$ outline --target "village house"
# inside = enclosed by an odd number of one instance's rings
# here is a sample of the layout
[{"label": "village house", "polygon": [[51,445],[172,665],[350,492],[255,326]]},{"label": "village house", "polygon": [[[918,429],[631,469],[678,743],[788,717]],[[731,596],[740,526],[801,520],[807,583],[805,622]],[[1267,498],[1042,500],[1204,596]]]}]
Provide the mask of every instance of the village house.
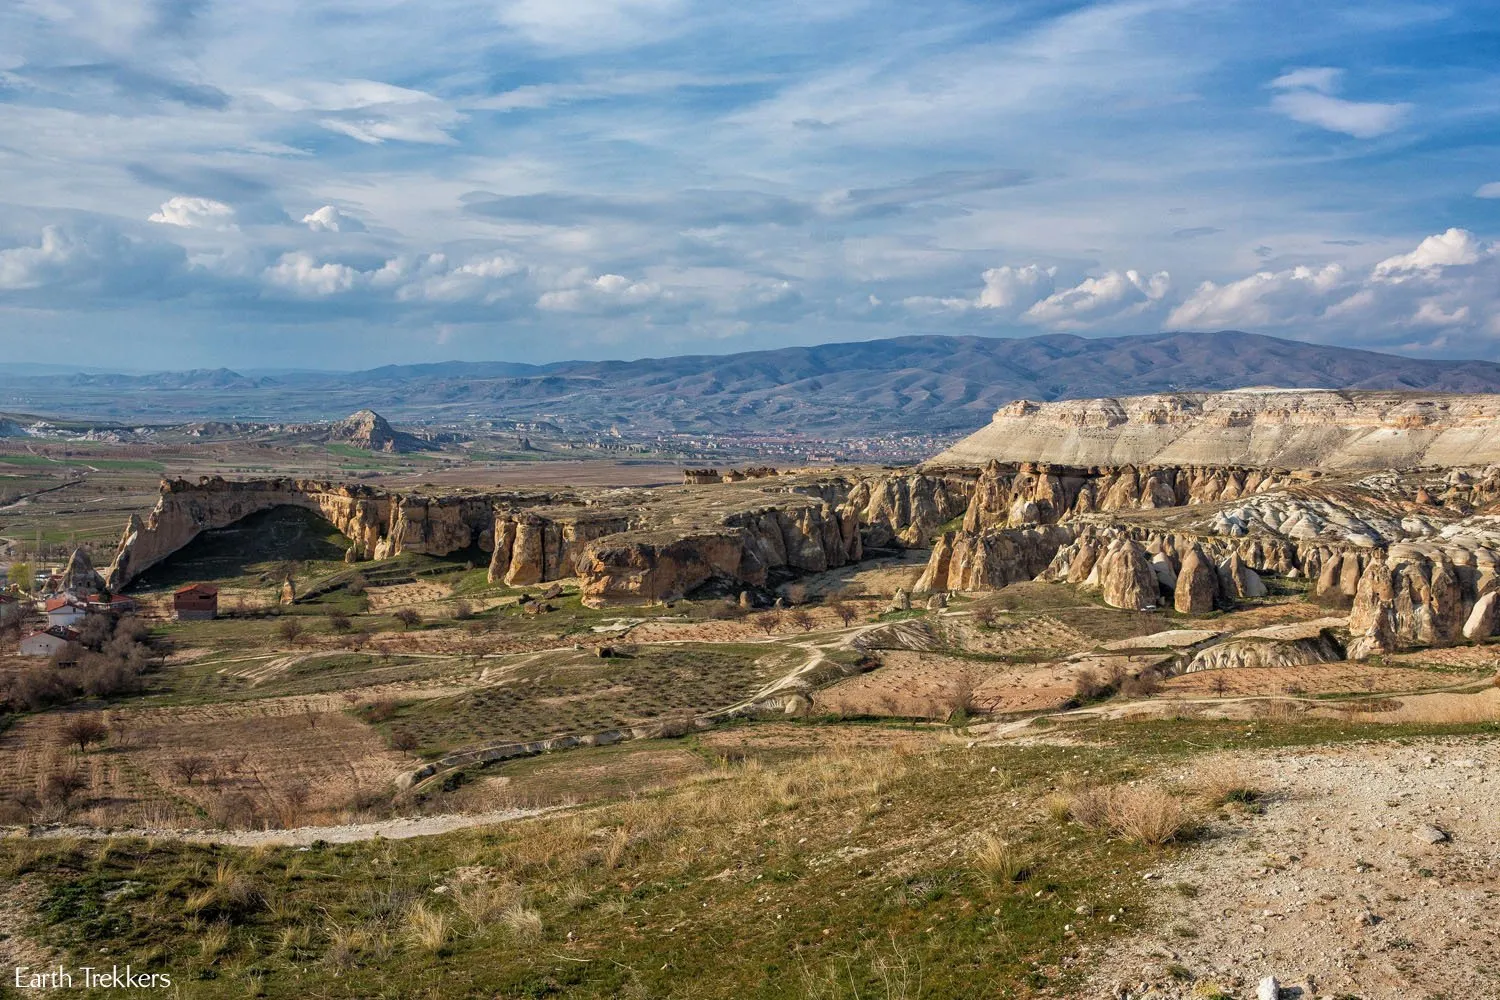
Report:
[{"label": "village house", "polygon": [[100,593],[95,593],[88,596],[86,603],[86,610],[90,613],[104,613],[118,616],[133,613],[138,609],[137,602],[131,598],[121,595],[112,595]]},{"label": "village house", "polygon": [[216,618],[218,609],[218,588],[207,584],[191,584],[175,590],[173,597],[173,608],[174,616],[178,621],[195,620],[208,620]]},{"label": "village house", "polygon": [[87,614],[87,603],[73,594],[63,594],[45,601],[43,610],[47,617],[49,627],[71,627],[81,621]]},{"label": "village house", "polygon": [[[78,633],[70,628],[57,626],[36,632],[25,633],[20,640],[19,653],[26,656],[50,657],[61,651],[67,650],[78,638]],[[66,662],[60,665],[71,665]]]}]

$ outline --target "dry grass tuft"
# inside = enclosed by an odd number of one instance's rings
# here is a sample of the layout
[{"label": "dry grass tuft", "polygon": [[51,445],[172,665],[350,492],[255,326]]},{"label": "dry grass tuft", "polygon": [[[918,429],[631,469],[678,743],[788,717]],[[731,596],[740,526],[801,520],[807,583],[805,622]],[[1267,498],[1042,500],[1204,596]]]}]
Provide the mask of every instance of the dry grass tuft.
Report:
[{"label": "dry grass tuft", "polygon": [[1085,788],[1073,793],[1068,800],[1069,815],[1076,822],[1089,829],[1110,831],[1116,834],[1148,845],[1159,846],[1176,839],[1191,827],[1190,817],[1179,798],[1158,785],[1118,786]]},{"label": "dry grass tuft", "polygon": [[542,917],[536,910],[526,907],[518,901],[506,910],[501,919],[502,923],[517,942],[527,944],[534,943],[541,938],[543,929]]},{"label": "dry grass tuft", "polygon": [[1110,827],[1119,834],[1148,845],[1159,846],[1175,839],[1185,831],[1189,824],[1187,813],[1179,799],[1159,785],[1118,786],[1111,795],[1108,810]]},{"label": "dry grass tuft", "polygon": [[989,881],[996,884],[1020,882],[1029,877],[1029,865],[1024,855],[1014,846],[991,833],[983,837],[971,852],[971,863],[978,872]]},{"label": "dry grass tuft", "polygon": [[445,914],[434,911],[421,902],[416,902],[405,912],[405,930],[407,939],[414,947],[431,952],[439,952],[447,943],[452,931],[451,919]]},{"label": "dry grass tuft", "polygon": [[502,918],[511,908],[520,904],[524,897],[523,888],[513,881],[493,882],[461,885],[454,893],[454,901],[459,911],[472,926],[475,931],[481,930]]},{"label": "dry grass tuft", "polygon": [[1216,757],[1205,762],[1198,768],[1189,785],[1212,806],[1223,806],[1231,803],[1250,804],[1264,796],[1265,792],[1255,775],[1246,770],[1248,766],[1244,761],[1235,761],[1225,757]]}]

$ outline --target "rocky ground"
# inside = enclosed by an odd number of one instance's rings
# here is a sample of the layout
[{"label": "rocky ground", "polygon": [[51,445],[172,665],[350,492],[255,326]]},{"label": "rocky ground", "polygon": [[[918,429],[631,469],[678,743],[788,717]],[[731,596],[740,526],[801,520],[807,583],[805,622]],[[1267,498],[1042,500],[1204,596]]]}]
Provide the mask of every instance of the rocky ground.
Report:
[{"label": "rocky ground", "polygon": [[1154,904],[1151,932],[1112,949],[1100,961],[1086,996],[1117,999],[1252,997],[1265,976],[1278,978],[1282,997],[1379,999],[1500,997],[1500,920],[1492,871],[1500,844],[1500,745],[1491,739],[1461,738],[1398,744],[1358,744],[1314,751],[1299,750],[1237,761],[1266,788],[1263,810],[1227,809],[1209,823],[1199,846],[1146,876],[1161,887]]}]

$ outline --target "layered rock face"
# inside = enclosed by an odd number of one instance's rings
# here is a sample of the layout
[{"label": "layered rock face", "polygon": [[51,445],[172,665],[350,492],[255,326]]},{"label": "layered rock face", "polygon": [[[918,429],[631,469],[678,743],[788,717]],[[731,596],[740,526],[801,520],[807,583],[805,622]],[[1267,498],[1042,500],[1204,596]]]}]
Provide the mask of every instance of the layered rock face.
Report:
[{"label": "layered rock face", "polygon": [[989,462],[1047,462],[1081,466],[1098,465],[1235,466],[1329,470],[1478,466],[1500,462],[1500,396],[1250,389],[1217,393],[1183,393],[1042,403],[1020,400],[999,409],[989,425],[930,460],[933,467],[977,467]]},{"label": "layered rock face", "polygon": [[849,491],[847,502],[857,510],[861,523],[866,526],[866,543],[873,547],[891,546],[920,547],[930,544],[943,525],[965,512],[975,491],[976,483],[973,476],[912,474],[886,476],[862,480]]},{"label": "layered rock face", "polygon": [[309,480],[276,479],[235,482],[206,477],[195,483],[184,480],[164,481],[157,505],[144,519],[132,514],[114,559],[104,576],[112,589],[121,589],[147,569],[192,541],[203,531],[225,527],[257,512],[280,506],[294,506],[317,511],[349,539],[356,558],[384,559],[407,551],[443,556],[488,541],[493,527],[495,499],[463,496],[435,497],[390,494],[365,486]]},{"label": "layered rock face", "polygon": [[735,513],[718,525],[691,532],[631,531],[608,535],[587,544],[578,557],[577,567],[584,603],[590,606],[675,600],[714,580],[764,587],[773,571],[820,572],[861,559],[862,545],[857,512],[852,507],[809,501],[804,504],[773,507]]},{"label": "layered rock face", "polygon": [[925,540],[942,523],[961,512],[973,480],[910,476],[882,477],[867,481],[808,474],[768,475],[710,485],[652,490],[467,493],[439,496],[388,493],[369,487],[290,479],[231,482],[220,479],[164,482],[157,506],[145,519],[132,515],[108,575],[117,590],[207,530],[225,527],[261,510],[288,505],[318,511],[351,541],[349,559],[385,559],[407,551],[443,556],[475,547],[490,554],[489,579],[513,585],[527,585],[578,576],[587,602],[596,604],[674,599],[713,579],[760,587],[775,573],[820,572],[862,558],[867,532],[881,545],[897,540]]},{"label": "layered rock face", "polygon": [[[1233,500],[1311,480],[1312,475],[1241,468],[1175,467],[1073,467],[1030,462],[1013,464],[990,461],[971,486],[961,529],[938,540],[918,588],[930,590],[968,590],[991,589],[1036,576],[1050,561],[1060,545],[1073,541],[1071,532],[1026,532],[1031,527],[1083,522],[1095,516],[1119,512],[1159,510]],[[1176,565],[1158,563],[1152,572],[1176,574]],[[938,481],[937,476],[915,477]]]}]

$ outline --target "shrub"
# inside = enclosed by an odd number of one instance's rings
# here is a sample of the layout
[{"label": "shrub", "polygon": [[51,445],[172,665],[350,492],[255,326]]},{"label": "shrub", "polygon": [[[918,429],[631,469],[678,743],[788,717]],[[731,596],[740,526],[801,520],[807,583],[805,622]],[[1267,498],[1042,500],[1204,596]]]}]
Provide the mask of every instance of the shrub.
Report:
[{"label": "shrub", "polygon": [[1119,786],[1109,798],[1108,813],[1111,828],[1123,836],[1153,846],[1162,845],[1178,837],[1187,827],[1189,819],[1179,798],[1159,786]]},{"label": "shrub", "polygon": [[393,730],[390,737],[391,746],[395,749],[404,752],[409,752],[415,749],[419,744],[419,739],[412,731],[404,729]]},{"label": "shrub", "polygon": [[305,625],[298,617],[286,617],[277,623],[277,633],[284,641],[295,644],[305,631]]},{"label": "shrub", "polygon": [[366,578],[361,574],[357,574],[345,585],[346,592],[353,596],[361,596],[365,594],[368,586]]},{"label": "shrub", "polygon": [[1264,795],[1264,791],[1253,776],[1247,772],[1244,765],[1236,763],[1226,758],[1217,758],[1203,764],[1194,776],[1192,785],[1211,806],[1220,806],[1235,802],[1243,804],[1253,803]]},{"label": "shrub", "polygon": [[63,724],[62,732],[68,744],[77,746],[80,752],[86,752],[89,745],[104,742],[108,735],[109,730],[100,718],[93,715],[77,714],[70,718]]},{"label": "shrub", "polygon": [[353,629],[352,620],[349,614],[339,610],[330,610],[327,615],[328,620],[331,631],[340,634],[347,634]]},{"label": "shrub", "polygon": [[454,604],[452,617],[458,621],[466,621],[474,617],[474,612],[472,606],[468,601],[460,600]]}]

